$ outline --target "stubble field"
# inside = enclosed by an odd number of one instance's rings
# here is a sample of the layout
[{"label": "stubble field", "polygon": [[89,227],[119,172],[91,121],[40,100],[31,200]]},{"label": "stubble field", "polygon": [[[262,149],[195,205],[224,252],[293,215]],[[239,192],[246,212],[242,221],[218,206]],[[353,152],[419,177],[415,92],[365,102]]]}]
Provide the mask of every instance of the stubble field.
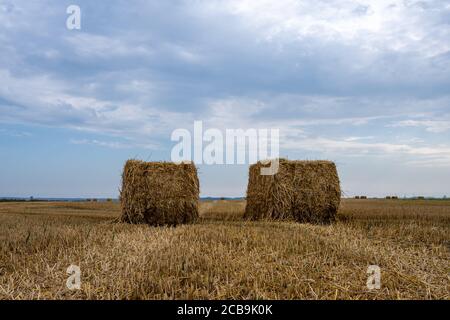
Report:
[{"label": "stubble field", "polygon": [[[249,222],[242,219],[245,201],[215,201],[201,202],[201,219],[197,224],[174,227],[154,227],[113,223],[120,212],[119,204],[110,202],[85,203],[43,202],[0,202],[0,299],[450,299],[450,201],[366,200],[343,200],[336,224],[322,226],[289,222]],[[81,290],[70,291],[66,286],[67,267],[72,264],[81,267]],[[369,290],[366,286],[368,265],[378,265],[381,269],[381,290]]]}]

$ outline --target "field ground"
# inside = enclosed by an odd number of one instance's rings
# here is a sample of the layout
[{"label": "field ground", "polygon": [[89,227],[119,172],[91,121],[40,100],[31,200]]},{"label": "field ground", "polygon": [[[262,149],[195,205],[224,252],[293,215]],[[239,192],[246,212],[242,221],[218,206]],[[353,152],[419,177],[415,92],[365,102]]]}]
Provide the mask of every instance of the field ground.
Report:
[{"label": "field ground", "polygon": [[[197,224],[175,227],[154,227],[111,223],[120,211],[118,203],[70,203],[22,202],[0,203],[0,299],[450,299],[450,201],[362,200],[343,200],[338,217],[338,222],[328,226],[320,226],[290,222],[249,222],[241,219],[245,204],[241,201],[214,201],[201,203],[201,219]],[[81,290],[71,291],[66,288],[67,269],[72,263],[81,267]],[[381,289],[371,291],[366,288],[367,268],[371,263],[381,267]]]}]

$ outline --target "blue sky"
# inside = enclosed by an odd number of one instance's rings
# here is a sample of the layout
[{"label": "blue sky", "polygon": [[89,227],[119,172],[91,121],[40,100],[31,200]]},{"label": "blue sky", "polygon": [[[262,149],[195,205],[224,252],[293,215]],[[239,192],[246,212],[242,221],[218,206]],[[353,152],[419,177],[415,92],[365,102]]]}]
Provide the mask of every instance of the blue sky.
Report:
[{"label": "blue sky", "polygon": [[[450,4],[446,1],[290,1],[217,1],[18,1],[0,0],[0,196],[117,197],[123,163],[129,158],[148,160],[168,160],[174,143],[170,139],[171,132],[178,128],[192,129],[194,120],[202,120],[208,128],[280,128],[280,155],[294,159],[328,159],[337,162],[343,190],[349,196],[359,194],[382,196],[389,194],[439,196],[450,195],[450,36]],[[245,195],[248,166],[210,166],[200,165],[201,195],[226,196]],[[81,7],[81,30],[68,30],[66,9],[71,3]]]}]

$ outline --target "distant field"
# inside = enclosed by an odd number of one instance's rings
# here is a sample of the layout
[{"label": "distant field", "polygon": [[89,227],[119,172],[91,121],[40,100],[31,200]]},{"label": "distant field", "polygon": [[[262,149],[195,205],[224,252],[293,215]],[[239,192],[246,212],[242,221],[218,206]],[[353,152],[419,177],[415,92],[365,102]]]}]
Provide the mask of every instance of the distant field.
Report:
[{"label": "distant field", "polygon": [[[201,203],[201,219],[197,224],[175,227],[153,227],[111,223],[119,214],[119,204],[108,202],[89,203],[41,202],[0,202],[0,299],[450,299],[450,201],[406,200],[343,200],[336,223],[328,226],[319,226],[289,222],[250,222],[242,220],[245,201],[206,201]],[[73,263],[81,267],[82,290],[71,291],[66,288],[66,268]],[[381,290],[366,289],[367,267],[373,263],[381,267]]]}]

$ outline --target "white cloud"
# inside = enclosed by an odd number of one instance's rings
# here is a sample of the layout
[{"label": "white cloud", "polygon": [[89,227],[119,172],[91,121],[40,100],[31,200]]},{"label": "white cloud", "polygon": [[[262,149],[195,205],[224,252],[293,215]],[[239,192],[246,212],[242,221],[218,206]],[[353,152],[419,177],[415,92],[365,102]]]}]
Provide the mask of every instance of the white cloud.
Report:
[{"label": "white cloud", "polygon": [[425,159],[421,159],[409,160],[407,163],[409,166],[421,168],[439,168],[437,169],[444,168],[449,168],[450,166],[450,160],[449,158],[441,157],[432,157]]},{"label": "white cloud", "polygon": [[30,132],[24,131],[11,130],[9,129],[0,128],[0,135],[4,135],[12,137],[18,137],[20,138],[25,137],[29,137],[33,135]]},{"label": "white cloud", "polygon": [[116,56],[125,56],[129,57],[136,56],[152,56],[153,51],[146,46],[128,43],[117,37],[108,37],[100,35],[85,33],[76,33],[65,37],[65,39],[70,46],[74,49],[76,53],[82,56],[97,56],[105,58],[110,58]]},{"label": "white cloud", "polygon": [[392,127],[421,127],[425,128],[426,131],[434,133],[442,133],[450,130],[450,120],[403,120],[389,125]]},{"label": "white cloud", "polygon": [[422,146],[418,146],[406,144],[401,144],[382,142],[362,142],[346,138],[342,139],[333,139],[322,137],[301,137],[298,139],[288,139],[281,142],[282,147],[291,150],[307,150],[319,152],[323,154],[338,156],[375,156],[390,157],[394,159],[398,159],[402,156],[411,156],[406,160],[410,165],[429,163],[427,164],[436,163],[445,164],[450,167],[450,146],[444,145]]},{"label": "white cloud", "polygon": [[344,138],[344,141],[352,142],[354,141],[367,140],[374,139],[374,136],[357,137],[353,136],[351,137]]},{"label": "white cloud", "polygon": [[347,43],[355,43],[359,46],[371,51],[388,50],[415,52],[428,57],[437,55],[450,51],[450,45],[448,41],[450,34],[450,28],[438,27],[430,17],[449,10],[444,2],[434,1],[427,3],[418,1],[386,0],[372,1],[368,0],[348,1],[312,1],[290,0],[275,1],[267,0],[237,0],[225,2],[224,7],[234,14],[241,17],[246,23],[248,27],[253,29],[269,42],[280,39],[291,40],[309,38],[319,38],[325,41],[337,41]]},{"label": "white cloud", "polygon": [[73,139],[69,141],[73,144],[82,145],[91,145],[104,147],[118,149],[138,148],[147,149],[156,149],[157,147],[156,145],[152,144],[137,144],[132,142],[124,143],[126,142],[110,141],[106,141],[94,139]]},{"label": "white cloud", "polygon": [[0,70],[0,83],[6,83],[6,86],[0,86],[0,96],[9,102],[1,104],[2,112],[0,116],[0,121],[12,123],[30,123],[56,127],[69,128],[127,138],[139,141],[151,142],[158,139],[163,133],[169,135],[169,131],[192,119],[191,114],[184,112],[180,113],[132,103],[103,100],[94,97],[75,94],[70,93],[71,89],[65,82],[56,80],[46,75],[23,77],[16,77],[4,70]]}]

